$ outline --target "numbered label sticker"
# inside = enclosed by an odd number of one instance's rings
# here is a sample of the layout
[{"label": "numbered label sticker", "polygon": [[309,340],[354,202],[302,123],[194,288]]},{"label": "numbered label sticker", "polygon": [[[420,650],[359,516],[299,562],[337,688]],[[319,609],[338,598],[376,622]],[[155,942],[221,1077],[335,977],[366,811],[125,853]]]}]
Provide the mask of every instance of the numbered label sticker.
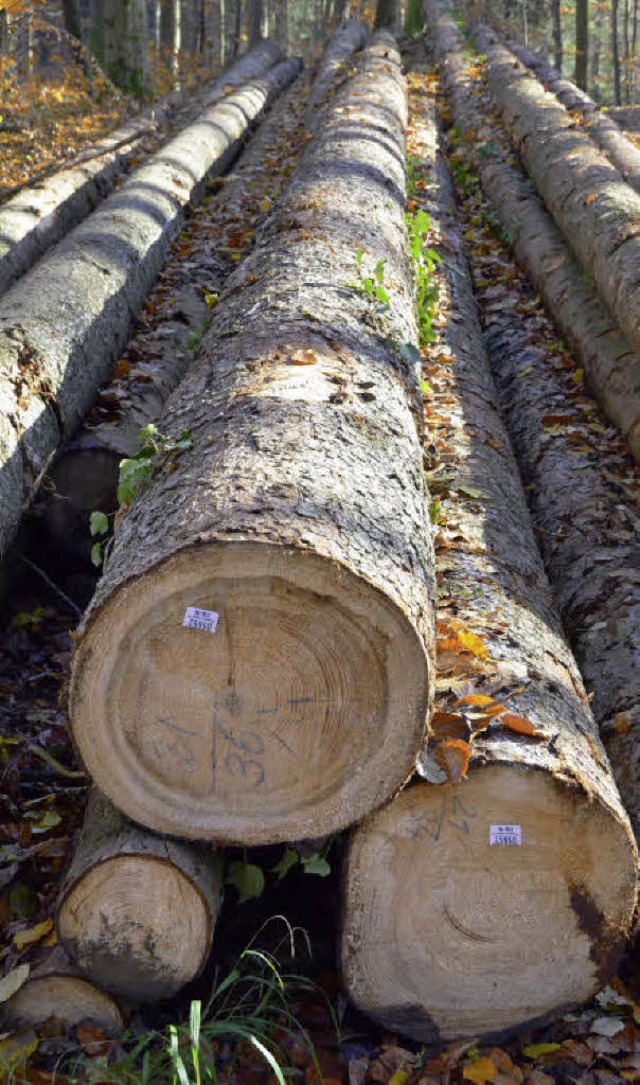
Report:
[{"label": "numbered label sticker", "polygon": [[216,612],[195,607],[187,607],[182,625],[185,627],[203,630],[211,633],[215,633],[220,615]]},{"label": "numbered label sticker", "polygon": [[512,825],[505,824],[503,825],[491,825],[490,830],[490,845],[522,846],[522,831],[520,825]]}]

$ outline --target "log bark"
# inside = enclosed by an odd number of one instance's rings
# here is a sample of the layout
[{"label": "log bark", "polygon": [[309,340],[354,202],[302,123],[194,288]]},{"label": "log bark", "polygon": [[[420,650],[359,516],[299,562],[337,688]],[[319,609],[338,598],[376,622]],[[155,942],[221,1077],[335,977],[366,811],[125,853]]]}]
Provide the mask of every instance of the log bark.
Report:
[{"label": "log bark", "polygon": [[[69,163],[66,167],[34,185],[24,188],[0,207],[0,294],[29,269],[40,257],[92,211],[110,192],[133,156],[140,153],[140,140],[166,122],[183,102],[183,95],[172,92],[151,108],[135,116]],[[253,50],[215,81],[205,95],[206,103],[213,103],[232,87],[265,74],[282,56],[281,50],[273,43],[266,43],[268,48]]]},{"label": "log bark", "polygon": [[476,91],[477,86],[470,77],[460,38],[453,20],[432,8],[431,15],[436,32],[436,49],[441,77],[450,102],[455,123],[465,133],[466,145],[483,188],[521,265],[525,268],[557,326],[582,366],[590,387],[609,417],[623,434],[635,458],[640,461],[640,357],[632,350],[608,311],[573,259],[563,238],[528,181],[511,162],[509,151],[499,130],[478,112]]},{"label": "log bark", "polygon": [[57,946],[52,950],[43,952],[31,971],[28,979],[16,994],[3,1005],[3,1025],[9,1029],[39,1026],[52,1017],[61,1022],[68,1030],[82,1023],[92,1023],[108,1036],[115,1036],[123,1030],[123,1020],[119,1007],[112,997],[99,989],[80,974],[73,966],[61,946]]},{"label": "log bark", "polygon": [[[167,399],[191,363],[211,314],[202,289],[220,294],[234,264],[227,247],[229,236],[240,233],[248,242],[264,214],[257,191],[266,160],[269,164],[271,192],[285,182],[285,163],[293,163],[296,100],[305,91],[297,80],[272,108],[220,190],[197,217],[197,229],[202,232],[202,243],[194,245],[187,260],[177,253],[171,257],[150,297],[149,313],[124,355],[126,373],[115,376],[102,392],[78,433],[65,445],[47,473],[32,511],[37,514],[37,534],[45,533],[50,551],[72,563],[74,568],[89,564],[92,540],[89,533],[89,516],[94,509],[110,514],[117,510],[117,489],[120,460],[138,453],[140,428],[157,420]],[[169,306],[167,295],[176,299]],[[269,189],[263,184],[265,198]]]},{"label": "log bark", "polygon": [[[323,835],[349,824],[389,796],[411,773],[424,730],[431,685],[432,557],[419,445],[422,413],[418,368],[408,347],[417,337],[404,226],[404,135],[406,91],[393,38],[384,33],[364,52],[358,70],[337,95],[254,250],[227,284],[196,363],[169,402],[159,425],[168,433],[189,429],[193,447],[149,483],[122,520],[107,567],[77,643],[71,702],[74,733],[81,753],[101,789],[138,822],[173,834],[257,843]],[[368,273],[381,260],[391,308],[382,314],[358,282],[357,250]],[[217,631],[183,627],[187,606],[217,614]]]},{"label": "log bark", "polygon": [[619,173],[571,118],[564,107],[531,76],[509,50],[493,42],[490,34],[479,32],[476,39],[487,56],[487,72],[491,93],[522,160],[550,212],[585,271],[592,276],[602,299],[616,317],[622,330],[635,350],[640,352],[640,196],[626,184]]},{"label": "log bark", "polygon": [[213,105],[139,169],[88,218],[0,300],[0,553],[6,548],[18,524],[22,506],[31,497],[59,442],[73,433],[109,373],[113,361],[125,343],[135,315],[160,270],[169,247],[180,229],[189,205],[201,199],[208,177],[220,173],[239,152],[241,139],[272,97],[297,75],[298,63],[287,61]]},{"label": "log bark", "polygon": [[222,858],[209,846],[165,839],[127,821],[104,796],[94,790],[91,794],[82,831],[58,901],[56,925],[60,940],[78,971],[96,985],[116,995],[138,1001],[154,1001],[170,997],[198,975],[208,959],[221,900],[223,876]]},{"label": "log bark", "polygon": [[354,54],[363,48],[367,39],[367,31],[363,24],[354,19],[347,19],[337,27],[323,53],[311,92],[310,107],[314,109],[327,100],[331,89],[335,87],[341,75],[345,77],[348,66],[354,60]]},{"label": "log bark", "polygon": [[533,53],[517,43],[509,41],[509,48],[526,67],[530,68],[547,89],[553,93],[567,110],[575,112],[584,122],[589,135],[608,158],[624,179],[636,192],[640,192],[640,149],[626,137],[614,119],[606,113],[583,91],[568,80],[561,77],[555,69]]},{"label": "log bark", "polygon": [[[418,781],[356,828],[349,845],[344,886],[342,968],[350,995],[360,1008],[389,1027],[424,1042],[502,1034],[549,1019],[592,995],[610,975],[634,915],[637,853],[576,666],[564,640],[536,546],[514,458],[498,411],[452,196],[442,163],[436,164],[435,120],[419,79],[412,147],[419,178],[429,187],[416,197],[438,224],[432,241],[442,255],[441,333],[425,371],[433,389],[426,404],[430,438],[436,448],[435,478],[440,480],[439,531],[436,538],[439,583],[438,628],[438,699],[422,770],[430,782]],[[456,752],[473,731],[468,779]],[[539,736],[525,734],[523,719],[534,723]],[[449,764],[450,783],[440,767]]]}]

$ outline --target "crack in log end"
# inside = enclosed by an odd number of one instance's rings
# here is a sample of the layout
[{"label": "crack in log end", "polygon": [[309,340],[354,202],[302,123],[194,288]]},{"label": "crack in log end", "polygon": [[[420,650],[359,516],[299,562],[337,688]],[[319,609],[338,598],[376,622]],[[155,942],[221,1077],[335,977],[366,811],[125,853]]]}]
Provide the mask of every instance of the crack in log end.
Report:
[{"label": "crack in log end", "polygon": [[422,1005],[418,1003],[387,1008],[383,1011],[375,1010],[375,1017],[387,1028],[393,1032],[398,1032],[416,1041],[429,1044],[438,1044],[442,1042],[439,1029],[435,1022]]},{"label": "crack in log end", "polygon": [[590,943],[590,956],[596,966],[600,985],[604,986],[615,973],[625,950],[617,935],[613,933],[605,916],[595,904],[584,885],[573,886],[569,885],[571,906],[576,915],[580,929],[588,936]]}]

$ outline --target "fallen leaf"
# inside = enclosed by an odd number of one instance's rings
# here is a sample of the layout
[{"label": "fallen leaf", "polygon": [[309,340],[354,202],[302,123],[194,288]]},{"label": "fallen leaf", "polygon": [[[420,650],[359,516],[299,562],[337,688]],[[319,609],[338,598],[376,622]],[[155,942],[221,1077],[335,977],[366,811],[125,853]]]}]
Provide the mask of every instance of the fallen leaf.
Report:
[{"label": "fallen leaf", "polygon": [[0,981],[0,1003],[7,1001],[10,998],[21,988],[28,978],[30,971],[30,966],[24,963],[13,970]]},{"label": "fallen leaf", "polygon": [[52,930],[53,922],[51,918],[47,919],[27,929],[17,932],[14,936],[13,943],[18,950],[22,950],[28,945],[39,941]]},{"label": "fallen leaf", "polygon": [[496,1076],[497,1068],[491,1060],[485,1057],[481,1057],[465,1063],[463,1069],[463,1078],[478,1085],[486,1085],[487,1082],[493,1081]]},{"label": "fallen leaf", "polygon": [[[39,1041],[33,1029],[28,1029],[22,1032],[12,1035],[0,1041],[0,1071],[5,1070],[13,1071],[22,1065],[38,1049]],[[7,1078],[2,1077],[2,1080],[14,1080],[10,1072]]]},{"label": "fallen leaf", "polygon": [[482,639],[472,632],[460,631],[457,635],[459,642],[463,649],[482,659],[488,658],[489,654],[488,648]]},{"label": "fallen leaf", "polygon": [[617,733],[622,734],[628,733],[631,729],[633,724],[632,714],[628,712],[621,712],[616,715],[614,719],[614,727]]},{"label": "fallen leaf", "polygon": [[469,694],[458,699],[455,703],[455,705],[462,704],[466,704],[479,707],[493,705],[494,703],[494,699],[488,695],[478,694]]},{"label": "fallen leaf", "polygon": [[318,361],[317,353],[310,349],[297,349],[291,356],[290,360],[291,364],[298,366],[315,365]]},{"label": "fallen leaf", "polygon": [[446,740],[438,743],[434,750],[434,758],[447,774],[450,781],[457,783],[465,776],[469,761],[471,749],[468,743],[458,739]]},{"label": "fallen leaf", "polygon": [[612,1038],[624,1029],[626,1023],[619,1018],[607,1016],[594,1019],[591,1028],[591,1032],[597,1035]]},{"label": "fallen leaf", "polygon": [[528,1058],[532,1059],[536,1059],[542,1055],[549,1054],[559,1050],[561,1045],[557,1043],[540,1043],[526,1046],[523,1050],[523,1054]]},{"label": "fallen leaf", "polygon": [[453,713],[442,711],[437,711],[432,714],[430,724],[435,736],[439,739],[468,739],[470,734],[471,729],[465,716],[460,713]]},{"label": "fallen leaf", "polygon": [[538,738],[547,738],[546,734],[535,726],[533,722],[525,717],[510,713],[505,713],[499,718],[503,726],[516,733]]},{"label": "fallen leaf", "polygon": [[110,1041],[99,1027],[87,1024],[88,1025],[79,1025],[77,1029],[77,1040],[84,1049],[86,1055],[90,1058],[95,1058],[104,1056],[108,1054],[110,1049]]}]

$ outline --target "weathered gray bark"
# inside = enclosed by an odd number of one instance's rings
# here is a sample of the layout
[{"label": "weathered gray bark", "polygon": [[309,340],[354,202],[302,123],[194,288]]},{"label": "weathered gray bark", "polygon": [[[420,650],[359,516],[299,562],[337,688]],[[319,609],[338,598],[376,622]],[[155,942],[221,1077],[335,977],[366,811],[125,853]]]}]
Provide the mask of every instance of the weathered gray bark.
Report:
[{"label": "weathered gray bark", "polygon": [[80,974],[70,961],[62,946],[57,946],[50,950],[41,950],[31,969],[28,980],[13,997],[3,1004],[3,1025],[8,1029],[36,1027],[53,1017],[62,1022],[68,1030],[86,1021],[95,1025],[108,1036],[118,1035],[123,1027],[123,1020],[120,1010],[112,997],[96,987]]},{"label": "weathered gray bark", "polygon": [[626,181],[636,192],[640,192],[640,150],[627,138],[613,119],[601,110],[591,98],[568,80],[561,77],[555,69],[517,43],[509,42],[509,48],[522,62],[534,72],[547,89],[554,93],[567,110],[578,111],[584,119],[588,133],[597,145],[607,156]]},{"label": "weathered gray bark", "polygon": [[298,72],[298,62],[284,62],[259,80],[254,80],[202,113],[201,117],[144,164],[82,224],[0,300],[0,552],[5,549],[17,525],[23,503],[28,500],[60,441],[73,433],[111,369],[111,365],[127,338],[134,317],[158,273],[171,243],[178,233],[189,203],[200,200],[208,177],[221,172],[238,153],[242,137],[265,106]]},{"label": "weathered gray bark", "polygon": [[347,66],[353,60],[354,54],[363,48],[367,39],[367,31],[363,24],[355,20],[346,20],[335,31],[322,55],[317,74],[314,80],[310,101],[311,109],[315,108],[327,99],[329,92],[337,83],[341,75],[346,75]]},{"label": "weathered gray bark", "polygon": [[[436,155],[435,119],[419,87],[412,143],[421,161],[414,169],[429,187],[416,197],[437,225],[430,239],[442,255],[441,333],[425,371],[433,387],[426,404],[441,496],[437,557],[441,589],[438,607],[438,700],[423,771],[431,782],[418,781],[355,829],[348,852],[344,888],[342,968],[349,992],[359,1007],[391,1028],[426,1042],[504,1033],[556,1016],[596,991],[611,973],[635,908],[637,854],[574,660],[566,644],[537,549],[515,461],[498,410],[448,178]],[[440,750],[456,754],[451,727],[458,726],[458,744],[474,730],[468,779],[436,786]],[[492,827],[513,825],[512,847],[492,846]],[[537,737],[517,732],[516,723],[528,720],[541,732]],[[498,713],[482,715],[482,696],[498,704]],[[558,969],[558,954],[571,965]],[[514,729],[508,729],[507,706]]]},{"label": "weathered gray bark", "polygon": [[[583,367],[587,381],[608,415],[624,435],[635,457],[640,461],[640,357],[632,351],[613,319],[573,259],[564,240],[526,178],[509,161],[509,148],[501,145],[501,137],[478,112],[475,82],[470,77],[457,28],[451,18],[442,15],[438,20],[436,48],[444,85],[451,104],[455,122],[468,137],[469,153],[474,155],[474,167],[520,263],[524,266],[558,327]],[[480,145],[474,154],[472,141],[477,137]],[[492,154],[482,153],[486,146],[491,146]]]},{"label": "weathered gray bark", "polygon": [[[125,360],[131,367],[104,387],[85,423],[52,464],[38,498],[36,510],[53,552],[67,555],[76,566],[90,558],[89,516],[96,509],[112,514],[117,508],[116,494],[120,459],[137,454],[140,427],[156,421],[169,395],[191,363],[210,314],[202,289],[205,283],[208,291],[220,293],[234,263],[225,247],[229,235],[240,221],[246,234],[254,231],[265,212],[259,208],[256,187],[266,156],[271,160],[270,173],[272,185],[284,184],[284,164],[295,161],[291,144],[295,124],[294,101],[303,91],[298,80],[271,109],[220,192],[210,198],[206,212],[198,214],[198,224],[203,233],[203,244],[194,248],[187,262],[178,254],[171,257],[149,299],[157,315],[146,316],[140,332],[126,350]],[[140,352],[136,350],[136,340],[142,340]],[[167,294],[176,300],[167,306]]]},{"label": "weathered gray bark", "polygon": [[589,0],[576,0],[575,27],[575,81],[578,87],[586,92],[588,81],[589,37]]},{"label": "weathered gray bark", "polygon": [[[333,102],[254,250],[225,287],[197,361],[175,392],[158,424],[167,433],[189,429],[193,447],[152,480],[122,519],[108,564],[77,644],[72,693],[73,730],[81,753],[101,789],[138,821],[175,834],[262,843],[324,834],[350,823],[390,795],[411,772],[424,730],[431,685],[432,558],[419,445],[422,413],[418,368],[407,346],[417,340],[404,228],[404,134],[406,90],[392,38],[382,33]],[[358,282],[357,249],[368,273],[382,260],[391,309],[383,315]],[[186,602],[219,614],[212,658],[210,632],[181,628]],[[133,629],[150,600],[173,643],[152,643],[155,618],[138,640]],[[120,624],[124,616],[137,647],[116,685],[112,650],[130,640]],[[116,735],[142,687],[149,691],[133,734],[122,745]]]},{"label": "weathered gray bark", "polygon": [[223,861],[211,846],[167,840],[127,821],[103,795],[94,790],[90,797],[82,830],[58,899],[56,925],[61,943],[80,972],[103,990],[138,1001],[154,1001],[172,996],[201,971],[209,956],[221,900],[223,876]]},{"label": "weathered gray bark", "polygon": [[478,33],[477,40],[487,56],[487,73],[492,96],[529,173],[549,210],[586,272],[591,275],[605,304],[611,309],[633,348],[640,352],[640,196],[629,187],[615,168],[594,146],[588,135],[574,123],[564,107],[531,76],[509,50],[493,42],[489,33]]}]

